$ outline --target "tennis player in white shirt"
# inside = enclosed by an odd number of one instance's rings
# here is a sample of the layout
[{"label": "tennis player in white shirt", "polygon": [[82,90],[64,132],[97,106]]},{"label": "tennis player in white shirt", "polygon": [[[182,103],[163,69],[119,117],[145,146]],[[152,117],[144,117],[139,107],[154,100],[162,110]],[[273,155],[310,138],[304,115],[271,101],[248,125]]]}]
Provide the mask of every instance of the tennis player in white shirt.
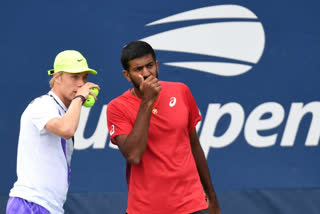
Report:
[{"label": "tennis player in white shirt", "polygon": [[73,149],[73,138],[78,126],[82,105],[86,99],[89,93],[96,97],[90,88],[96,88],[100,89],[98,85],[87,81],[88,74],[98,74],[95,70],[89,68],[86,60],[80,52],[72,50],[66,50],[57,55],[54,62],[54,68],[48,71],[49,75],[53,75],[50,84],[51,90],[46,94],[35,99],[30,103],[21,116],[17,158],[17,180],[10,191],[7,206],[7,214],[46,214],[50,213],[57,214],[64,213],[63,207],[67,194],[70,181],[70,175],[71,171],[70,166]]}]

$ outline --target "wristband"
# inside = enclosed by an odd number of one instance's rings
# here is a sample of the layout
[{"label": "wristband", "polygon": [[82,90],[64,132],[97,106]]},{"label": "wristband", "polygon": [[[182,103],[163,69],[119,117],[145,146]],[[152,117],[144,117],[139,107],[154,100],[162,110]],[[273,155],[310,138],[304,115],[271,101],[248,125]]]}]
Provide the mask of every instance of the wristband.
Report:
[{"label": "wristband", "polygon": [[82,104],[85,102],[86,98],[82,95],[78,95],[76,96],[71,100],[73,100],[77,98],[81,98],[82,102]]}]

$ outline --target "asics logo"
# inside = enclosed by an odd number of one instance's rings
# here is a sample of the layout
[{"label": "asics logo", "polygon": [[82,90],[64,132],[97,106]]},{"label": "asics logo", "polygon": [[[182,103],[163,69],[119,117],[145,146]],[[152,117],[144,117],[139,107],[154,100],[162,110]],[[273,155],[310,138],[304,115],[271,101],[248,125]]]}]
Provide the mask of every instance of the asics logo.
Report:
[{"label": "asics logo", "polygon": [[111,125],[110,136],[112,136],[114,134],[115,130],[115,129],[114,125]]},{"label": "asics logo", "polygon": [[171,107],[175,106],[176,102],[176,98],[175,97],[171,97],[170,99],[169,106]]},{"label": "asics logo", "polygon": [[197,61],[175,61],[175,60],[164,62],[165,65],[170,66],[190,69],[222,76],[236,76],[248,72],[260,59],[263,53],[265,45],[265,35],[263,27],[254,13],[245,7],[237,5],[220,5],[201,8],[183,12],[155,21],[146,25],[147,26],[161,25],[159,27],[175,22],[180,22],[185,25],[192,21],[201,21],[205,24],[195,24],[184,27],[180,27],[152,35],[141,39],[152,45],[156,50],[178,52],[196,56]]}]

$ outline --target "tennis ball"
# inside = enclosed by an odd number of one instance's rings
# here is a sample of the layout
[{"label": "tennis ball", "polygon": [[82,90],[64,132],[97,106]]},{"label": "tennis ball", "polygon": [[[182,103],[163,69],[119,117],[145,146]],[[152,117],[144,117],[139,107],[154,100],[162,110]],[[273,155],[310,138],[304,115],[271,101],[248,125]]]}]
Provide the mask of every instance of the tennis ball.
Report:
[{"label": "tennis ball", "polygon": [[[93,96],[90,94],[89,94],[86,100],[83,104],[83,106],[88,107],[88,108],[93,106],[95,104],[95,100]],[[93,88],[89,89],[96,95],[94,96],[98,96],[99,92],[98,88]]]}]

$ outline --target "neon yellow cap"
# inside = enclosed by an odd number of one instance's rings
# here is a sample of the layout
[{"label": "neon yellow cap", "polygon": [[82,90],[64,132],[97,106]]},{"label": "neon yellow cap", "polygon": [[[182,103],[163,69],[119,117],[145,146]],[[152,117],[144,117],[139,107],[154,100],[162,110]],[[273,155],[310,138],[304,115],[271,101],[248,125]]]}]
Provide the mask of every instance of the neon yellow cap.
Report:
[{"label": "neon yellow cap", "polygon": [[61,52],[56,56],[54,63],[54,68],[48,71],[49,76],[50,75],[54,75],[52,74],[60,72],[73,73],[77,73],[88,72],[92,74],[97,74],[97,71],[94,70],[88,67],[87,61],[80,52],[73,50],[66,50]]}]

